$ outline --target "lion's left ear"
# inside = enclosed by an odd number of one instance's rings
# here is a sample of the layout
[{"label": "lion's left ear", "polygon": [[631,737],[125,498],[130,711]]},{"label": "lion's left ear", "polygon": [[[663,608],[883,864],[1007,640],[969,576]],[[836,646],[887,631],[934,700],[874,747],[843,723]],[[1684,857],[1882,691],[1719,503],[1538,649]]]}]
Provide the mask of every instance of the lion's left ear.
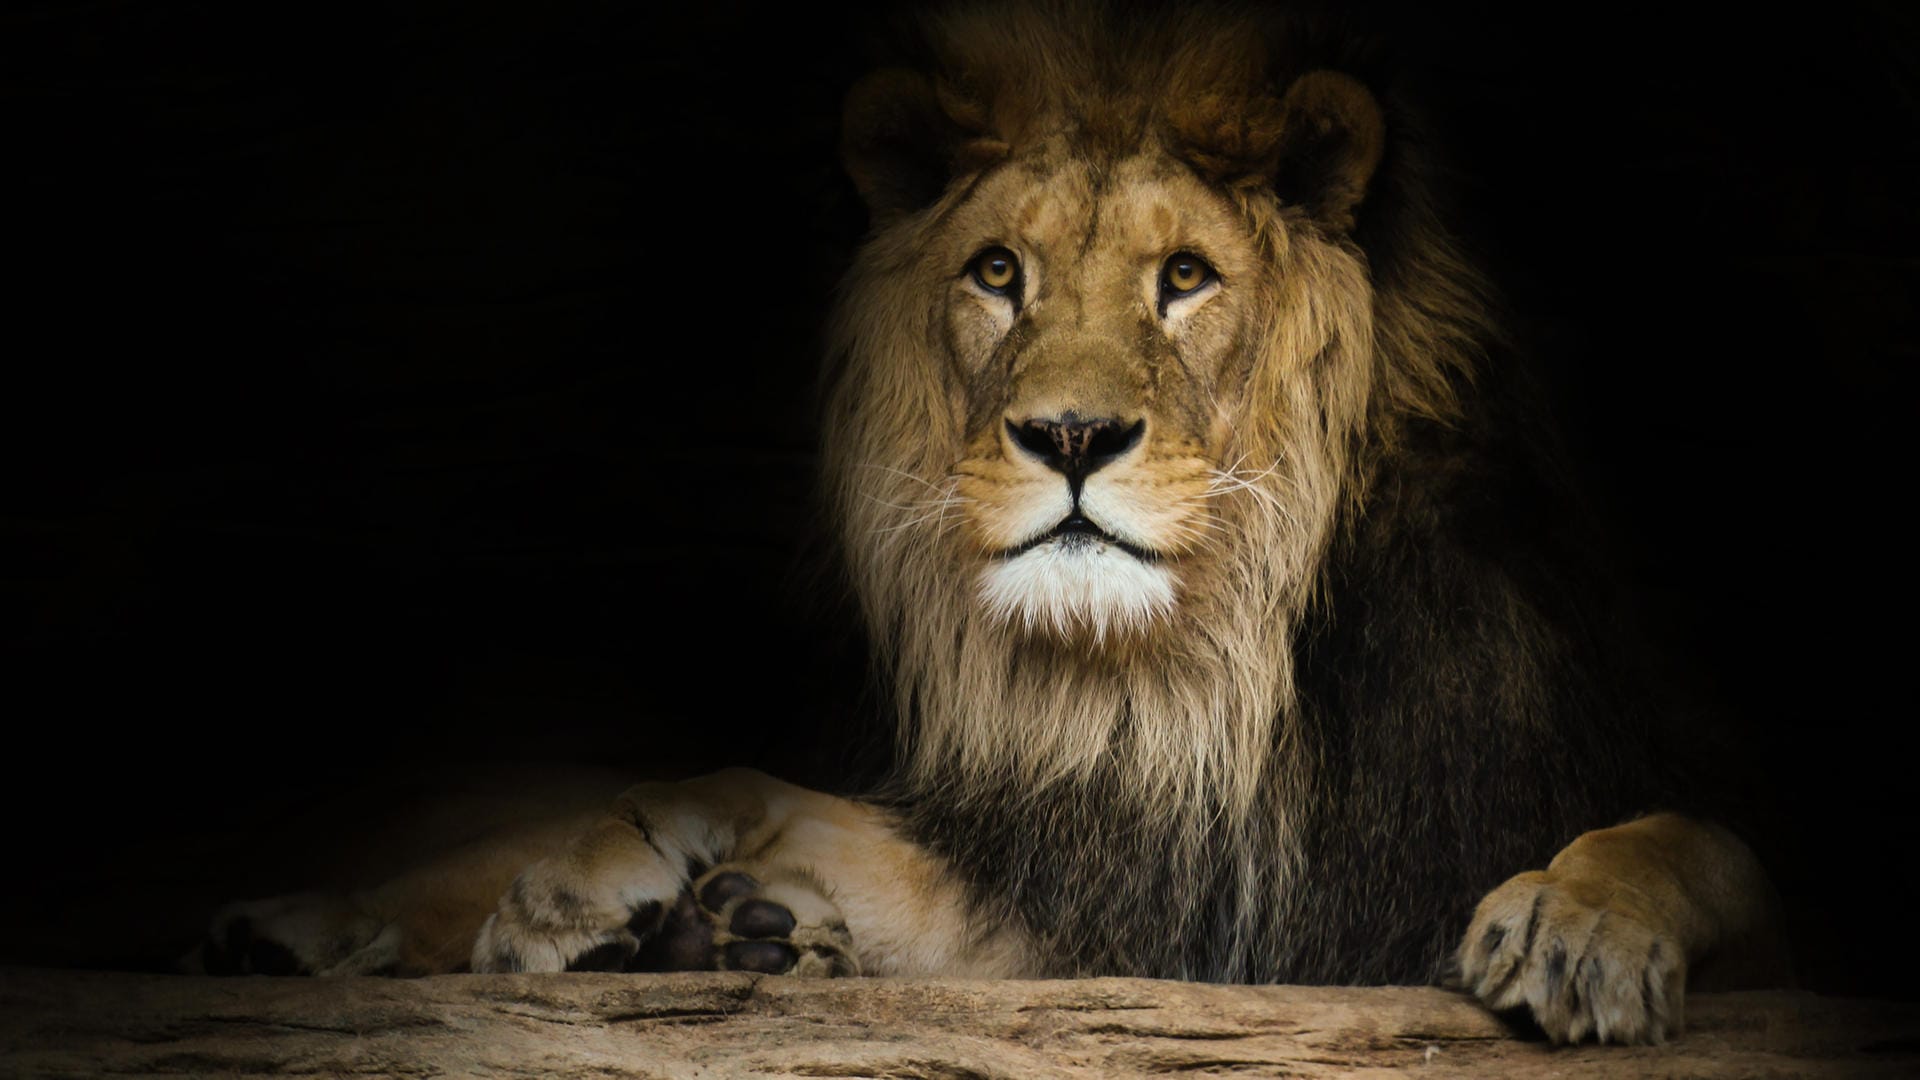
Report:
[{"label": "lion's left ear", "polygon": [[1291,85],[1281,102],[1280,132],[1272,169],[1273,185],[1283,202],[1306,208],[1315,218],[1340,231],[1349,232],[1384,150],[1385,120],[1375,96],[1356,79],[1327,70],[1303,74]]}]

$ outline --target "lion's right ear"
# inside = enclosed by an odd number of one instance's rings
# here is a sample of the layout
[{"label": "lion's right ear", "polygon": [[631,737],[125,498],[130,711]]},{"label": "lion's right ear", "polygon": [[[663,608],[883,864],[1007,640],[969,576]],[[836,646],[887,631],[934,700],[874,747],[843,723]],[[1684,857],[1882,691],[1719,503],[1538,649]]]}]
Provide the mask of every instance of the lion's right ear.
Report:
[{"label": "lion's right ear", "polygon": [[1379,102],[1363,84],[1351,77],[1331,71],[1313,71],[1296,79],[1281,102],[1281,129],[1272,168],[1274,188],[1284,201],[1307,208],[1315,217],[1341,231],[1349,231],[1382,156],[1385,139],[1385,123]]},{"label": "lion's right ear", "polygon": [[932,203],[970,159],[997,149],[1004,151],[1004,145],[981,137],[977,126],[966,123],[969,111],[953,99],[942,95],[926,75],[905,69],[884,69],[868,75],[852,88],[844,105],[841,150],[843,165],[869,209],[876,227]]}]

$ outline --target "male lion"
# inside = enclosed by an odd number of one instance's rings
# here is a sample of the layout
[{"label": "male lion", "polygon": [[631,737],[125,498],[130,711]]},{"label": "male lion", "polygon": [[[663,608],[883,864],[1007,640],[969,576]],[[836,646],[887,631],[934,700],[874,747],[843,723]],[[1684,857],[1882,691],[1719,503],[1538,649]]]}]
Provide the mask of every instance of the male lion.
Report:
[{"label": "male lion", "polygon": [[593,821],[471,851],[361,897],[285,899],[229,908],[206,952],[209,966],[316,971],[736,968],[801,974],[1136,975],[1229,981],[1402,982],[1454,979],[1494,1008],[1525,1006],[1554,1040],[1659,1041],[1681,1029],[1684,987],[1714,968],[1723,984],[1785,978],[1770,888],[1752,854],[1725,829],[1669,812],[1681,773],[1580,600],[1571,524],[1476,277],[1436,219],[1406,122],[1357,79],[1328,69],[1287,29],[1215,14],[1120,24],[1089,12],[992,10],[936,22],[934,72],[882,71],[857,86],[846,107],[845,162],[873,217],[833,321],[825,459],[843,554],[898,703],[899,767],[873,800],[845,800],[744,771],[633,788]]}]

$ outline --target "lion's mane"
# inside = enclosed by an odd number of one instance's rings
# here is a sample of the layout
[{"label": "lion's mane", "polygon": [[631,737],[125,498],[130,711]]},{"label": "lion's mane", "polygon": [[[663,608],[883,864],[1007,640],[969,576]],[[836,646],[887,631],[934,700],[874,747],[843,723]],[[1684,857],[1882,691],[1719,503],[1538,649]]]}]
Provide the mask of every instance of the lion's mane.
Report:
[{"label": "lion's mane", "polygon": [[[998,10],[936,20],[931,57],[945,108],[967,135],[945,158],[954,175],[925,212],[878,222],[843,286],[830,346],[826,468],[846,566],[892,688],[900,763],[889,790],[914,833],[954,862],[987,912],[1021,920],[1057,973],[1128,973],[1221,980],[1380,981],[1433,978],[1474,899],[1517,867],[1538,866],[1576,831],[1641,808],[1648,799],[1643,710],[1616,690],[1570,574],[1577,534],[1480,282],[1440,219],[1412,121],[1387,97],[1384,154],[1350,234],[1323,227],[1298,207],[1254,197],[1234,170],[1272,141],[1277,93],[1305,70],[1354,67],[1353,54],[1326,55],[1300,26],[1210,14],[1121,21],[1082,7]],[[1230,451],[1239,481],[1216,494],[1218,563],[1162,628],[1100,648],[1026,633],[981,605],[954,546],[955,376],[938,351],[930,282],[914,260],[919,224],[968,194],[968,176],[1031,132],[1065,117],[1083,126],[1088,155],[1119,152],[1152,131],[1233,199],[1270,258]]]}]

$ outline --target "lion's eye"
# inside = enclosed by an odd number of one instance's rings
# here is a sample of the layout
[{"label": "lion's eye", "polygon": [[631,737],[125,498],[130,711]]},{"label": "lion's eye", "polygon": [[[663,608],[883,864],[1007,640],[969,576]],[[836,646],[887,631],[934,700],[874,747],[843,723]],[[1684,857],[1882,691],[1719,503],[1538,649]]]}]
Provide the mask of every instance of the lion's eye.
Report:
[{"label": "lion's eye", "polygon": [[995,294],[1005,294],[1019,278],[1020,266],[1017,256],[1003,247],[993,247],[985,250],[975,257],[970,265],[972,276],[981,287]]},{"label": "lion's eye", "polygon": [[1163,267],[1161,282],[1163,298],[1176,298],[1193,293],[1216,276],[1212,267],[1202,259],[1189,253],[1178,253],[1169,258]]}]

